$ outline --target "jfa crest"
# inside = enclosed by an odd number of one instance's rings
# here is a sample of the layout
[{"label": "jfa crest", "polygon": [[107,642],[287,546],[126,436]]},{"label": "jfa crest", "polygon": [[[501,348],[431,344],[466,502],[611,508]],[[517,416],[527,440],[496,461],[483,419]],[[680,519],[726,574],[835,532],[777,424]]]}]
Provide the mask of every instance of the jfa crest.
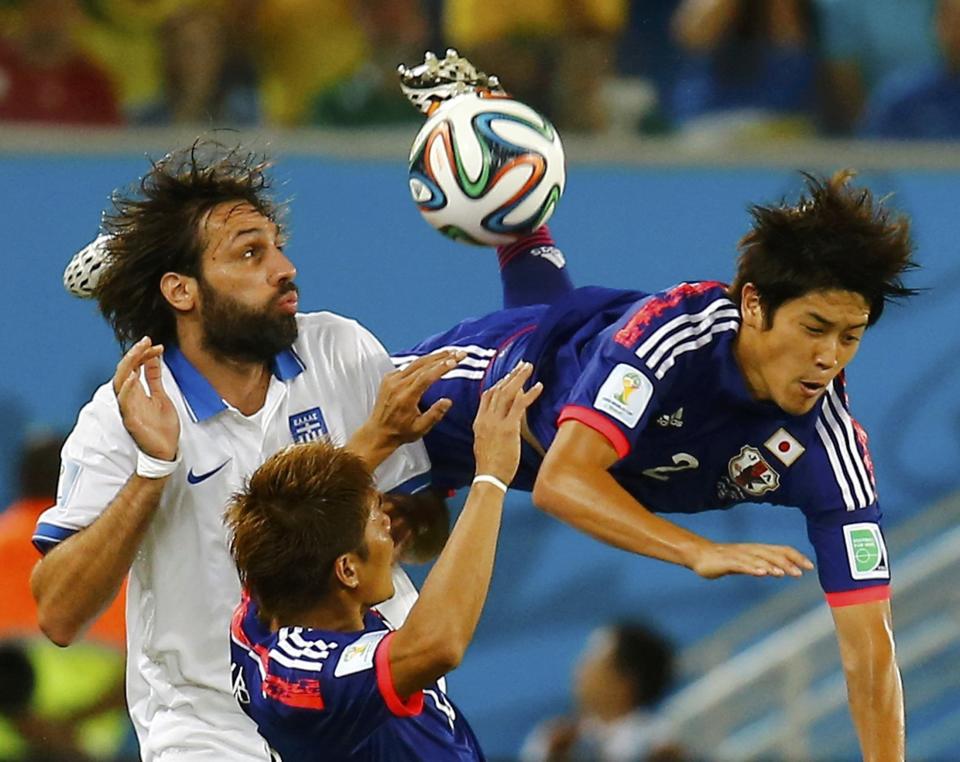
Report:
[{"label": "jfa crest", "polygon": [[328,433],[328,429],[319,406],[311,409],[297,413],[289,417],[289,427],[294,443],[303,443],[319,439]]},{"label": "jfa crest", "polygon": [[730,477],[746,494],[756,497],[777,489],[780,485],[779,475],[764,459],[756,448],[746,445],[741,448],[739,454],[730,459],[728,467]]}]

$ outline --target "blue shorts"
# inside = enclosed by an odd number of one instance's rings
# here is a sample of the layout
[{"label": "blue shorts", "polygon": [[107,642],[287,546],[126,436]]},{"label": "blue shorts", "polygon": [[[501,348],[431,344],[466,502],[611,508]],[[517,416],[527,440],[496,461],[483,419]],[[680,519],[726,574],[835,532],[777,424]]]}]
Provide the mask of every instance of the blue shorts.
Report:
[{"label": "blue shorts", "polygon": [[[425,339],[407,351],[395,353],[392,359],[397,367],[404,367],[416,358],[444,348],[461,348],[469,354],[458,366],[429,388],[422,399],[421,407],[425,409],[441,398],[449,398],[454,402],[449,412],[424,440],[431,459],[433,484],[440,489],[456,489],[469,484],[475,474],[472,428],[482,392],[494,384],[522,360],[527,341],[548,309],[547,305],[534,305],[498,311],[482,317],[465,321],[444,332]],[[541,458],[525,441],[522,446],[521,466],[512,485],[516,489],[531,490]]]}]

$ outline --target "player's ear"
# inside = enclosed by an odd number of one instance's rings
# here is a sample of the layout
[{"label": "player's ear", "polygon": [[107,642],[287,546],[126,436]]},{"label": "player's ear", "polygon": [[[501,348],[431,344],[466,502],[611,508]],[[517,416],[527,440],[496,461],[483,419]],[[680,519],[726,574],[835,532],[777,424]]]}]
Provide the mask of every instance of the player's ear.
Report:
[{"label": "player's ear", "polygon": [[160,283],[160,290],[167,302],[176,310],[182,312],[188,312],[196,306],[199,287],[197,279],[180,273],[168,272],[162,276]]},{"label": "player's ear", "polygon": [[741,301],[740,308],[743,324],[757,330],[765,329],[764,312],[757,288],[754,284],[749,282],[743,285],[741,292]]},{"label": "player's ear", "polygon": [[348,553],[340,556],[334,561],[333,573],[339,583],[343,586],[351,590],[356,589],[360,583],[358,571],[358,557],[353,553]]}]

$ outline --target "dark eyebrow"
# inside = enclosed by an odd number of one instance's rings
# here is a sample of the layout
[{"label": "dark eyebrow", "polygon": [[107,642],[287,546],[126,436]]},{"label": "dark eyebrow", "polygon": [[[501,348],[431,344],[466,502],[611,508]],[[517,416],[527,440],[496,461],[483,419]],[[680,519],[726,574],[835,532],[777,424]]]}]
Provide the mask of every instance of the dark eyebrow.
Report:
[{"label": "dark eyebrow", "polygon": [[[806,314],[825,328],[831,328],[835,326],[835,323],[827,319],[816,313],[811,311]],[[869,324],[865,320],[864,322],[848,326],[845,330],[850,330],[864,328]]]}]

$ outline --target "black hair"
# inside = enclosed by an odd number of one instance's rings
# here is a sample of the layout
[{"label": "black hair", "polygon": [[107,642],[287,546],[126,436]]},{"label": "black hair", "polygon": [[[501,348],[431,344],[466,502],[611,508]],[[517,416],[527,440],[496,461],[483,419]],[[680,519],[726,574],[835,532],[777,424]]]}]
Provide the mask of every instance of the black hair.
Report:
[{"label": "black hair", "polygon": [[744,284],[751,283],[756,287],[765,318],[765,324],[769,327],[778,308],[787,301],[818,291],[841,290],[861,294],[869,307],[868,325],[873,325],[880,317],[887,301],[914,295],[918,292],[904,285],[902,275],[918,266],[913,259],[909,222],[905,216],[895,216],[865,188],[856,188],[848,184],[854,173],[846,169],[827,179],[806,174],[806,191],[796,204],[754,205],[749,209],[754,221],[753,228],[740,241],[737,273],[730,289],[730,297],[739,305]]},{"label": "black hair", "polygon": [[176,343],[176,325],[173,312],[160,290],[160,281],[165,273],[175,272],[195,277],[200,276],[200,258],[205,246],[199,223],[210,210],[223,203],[247,204],[277,224],[280,209],[268,196],[270,163],[265,157],[245,151],[239,147],[228,148],[216,142],[198,139],[188,148],[175,151],[152,163],[152,170],[144,176],[136,189],[126,194],[116,192],[112,199],[113,210],[104,215],[103,227],[110,237],[107,244],[109,265],[95,291],[101,312],[111,325],[121,346],[126,347],[149,335],[154,343]]}]

